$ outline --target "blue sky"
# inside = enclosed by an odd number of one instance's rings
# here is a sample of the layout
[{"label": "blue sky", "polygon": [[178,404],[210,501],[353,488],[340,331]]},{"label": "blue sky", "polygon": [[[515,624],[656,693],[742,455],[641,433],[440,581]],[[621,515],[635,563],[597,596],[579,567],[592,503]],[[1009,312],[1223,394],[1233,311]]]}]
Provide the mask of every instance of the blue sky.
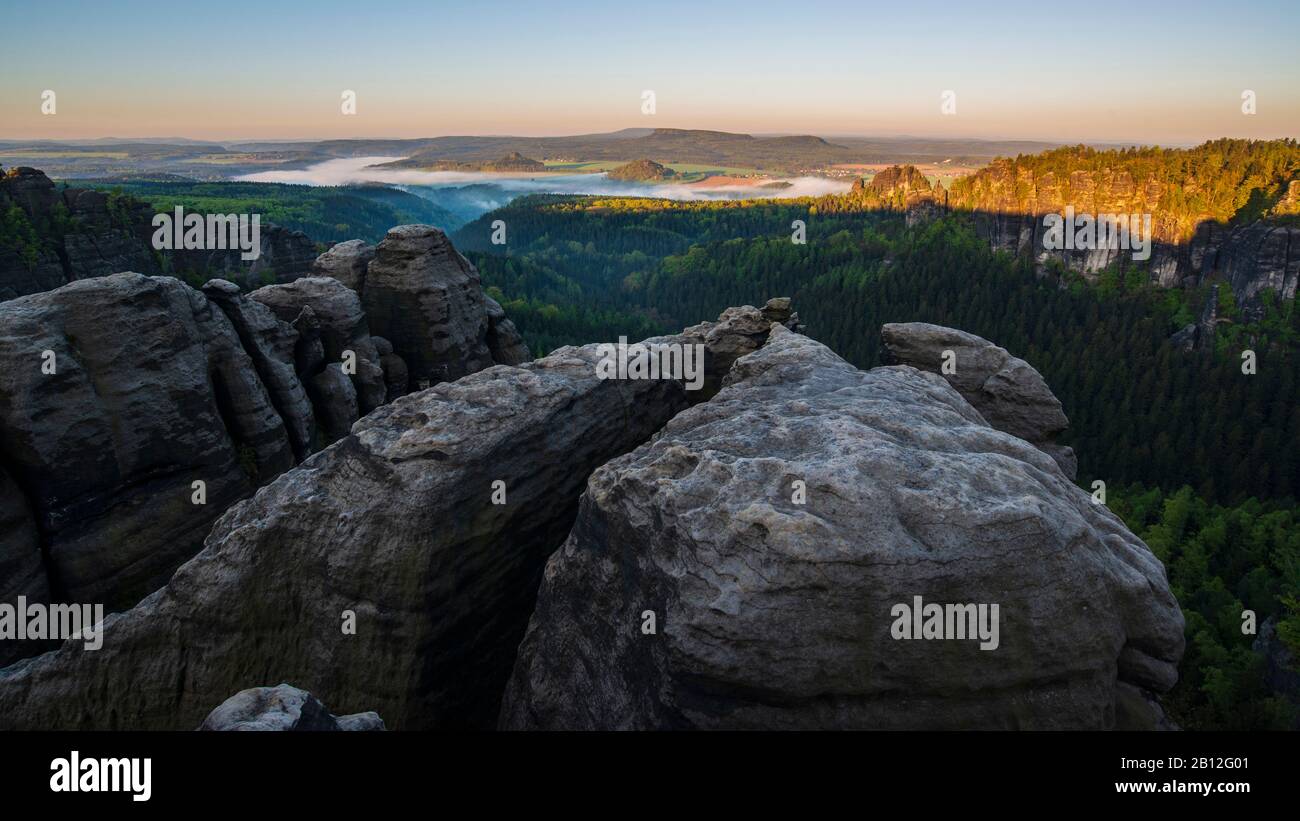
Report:
[{"label": "blue sky", "polygon": [[[411,137],[471,133],[564,134],[649,126],[794,133],[1005,137],[1186,143],[1216,136],[1297,136],[1300,132],[1300,61],[1295,57],[1300,5],[1292,2],[1080,4],[1003,2],[998,4],[826,2],[465,3],[417,2],[208,3],[0,2],[5,48],[0,53],[0,137],[186,136],[200,138]],[[342,117],[339,105],[344,88],[357,92],[357,116]],[[47,88],[57,92],[57,114],[40,114],[40,94]],[[1240,94],[1247,88],[1256,92],[1257,115],[1242,115]],[[940,94],[956,91],[956,115],[940,114]],[[656,92],[656,114],[641,114],[642,91]]]}]

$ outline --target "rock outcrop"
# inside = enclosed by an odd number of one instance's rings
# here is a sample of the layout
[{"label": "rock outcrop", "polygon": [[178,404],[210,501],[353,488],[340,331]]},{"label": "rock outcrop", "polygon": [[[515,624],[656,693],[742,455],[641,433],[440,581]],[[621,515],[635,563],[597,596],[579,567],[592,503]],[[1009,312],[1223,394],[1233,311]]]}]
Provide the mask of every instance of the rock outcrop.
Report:
[{"label": "rock outcrop", "polygon": [[22,222],[27,230],[18,230],[12,242],[0,243],[0,301],[53,289],[76,280],[126,271],[161,273],[160,262],[150,246],[152,211],[146,204],[85,189],[59,188],[42,171],[20,166],[0,173],[0,215],[16,206],[17,210],[11,219]]},{"label": "rock outcrop", "polygon": [[[503,703],[500,725],[508,729],[705,728],[1103,728],[1115,726],[1121,683],[1159,692],[1172,686],[1183,647],[1183,619],[1159,561],[1115,516],[1069,482],[1049,457],[1019,437],[994,429],[943,378],[902,365],[859,372],[823,346],[775,325],[764,347],[736,363],[719,395],[678,415],[651,442],[602,466],[590,477],[571,536],[549,562],[534,613]],[[918,596],[926,603],[999,605],[996,649],[981,649],[981,639],[898,640],[898,605],[912,606]]]},{"label": "rock outcrop", "polygon": [[[347,426],[385,402],[387,389],[378,351],[370,335],[366,316],[357,293],[336,280],[328,277],[303,277],[291,283],[264,287],[253,292],[249,298],[267,306],[285,323],[295,323],[305,310],[309,310],[314,331],[321,343],[322,361],[338,365],[347,362],[354,372],[347,374],[351,380],[358,413],[346,422]],[[312,373],[311,361],[316,359],[314,352],[307,360],[299,363],[299,372],[316,379],[317,374]]]},{"label": "rock outcrop", "polygon": [[[981,337],[958,330],[925,323],[888,323],[882,327],[882,358],[886,364],[903,364],[943,376],[981,415],[993,427],[1024,439],[1053,457],[1068,478],[1076,478],[1078,461],[1071,447],[1057,444],[1054,439],[1070,425],[1061,405],[1037,370],[1027,363]],[[945,356],[950,351],[950,366],[945,368]]]},{"label": "rock outcrop", "polygon": [[246,689],[229,698],[211,712],[199,727],[201,731],[381,731],[386,729],[382,719],[373,711],[343,716],[332,716],[323,704],[309,693],[287,684]]},{"label": "rock outcrop", "polygon": [[[96,602],[113,611],[130,607],[164,584],[175,568],[198,551],[216,518],[232,504],[350,431],[359,418],[408,391],[406,365],[386,338],[371,337],[359,294],[331,277],[307,277],[244,294],[234,283],[216,278],[197,290],[173,278],[122,273],[88,279],[0,304],[0,541],[0,592],[5,600]],[[513,363],[527,356],[502,309],[479,292],[478,297],[442,306],[446,324],[483,327],[486,349]],[[0,647],[0,666],[46,646],[5,641]],[[38,199],[46,189],[36,186],[27,194]],[[461,309],[481,312],[465,318],[454,313]]]},{"label": "rock outcrop", "polygon": [[251,359],[273,405],[284,423],[296,461],[301,461],[316,448],[316,433],[315,414],[311,402],[295,368],[295,355],[300,337],[293,327],[279,319],[265,306],[244,296],[237,285],[227,280],[208,280],[202,288],[203,294],[226,313]]},{"label": "rock outcrop", "polygon": [[[85,280],[0,304],[0,427],[3,463],[13,482],[7,496],[21,495],[32,516],[49,567],[51,592],[62,599],[127,607],[161,585],[180,562],[197,551],[213,520],[229,505],[293,465],[296,459],[285,425],[228,316],[197,291],[174,279],[125,273]],[[194,503],[195,481],[204,482],[205,503]]]},{"label": "rock outcrop", "polygon": [[[224,515],[213,528],[203,551],[176,571],[169,584],[128,612],[107,617],[102,649],[87,653],[78,642],[0,671],[0,727],[85,728],[183,728],[195,726],[209,709],[248,681],[291,681],[344,711],[376,708],[395,729],[493,725],[546,559],[568,534],[586,478],[597,466],[643,442],[691,401],[682,381],[600,378],[601,346],[563,347],[547,357],[518,367],[498,366],[396,400],[359,420],[347,436],[288,472]],[[741,343],[714,334],[719,350],[736,350]],[[341,629],[354,618],[355,632]]]},{"label": "rock outcrop", "polygon": [[303,233],[269,223],[260,224],[260,256],[254,260],[243,260],[238,249],[194,250],[155,250],[152,243],[154,209],[142,201],[96,190],[57,186],[42,171],[20,166],[0,174],[0,214],[17,207],[12,217],[13,241],[0,244],[0,301],[50,290],[75,281],[130,271],[153,275],[165,273],[192,274],[202,278],[227,278],[252,287],[270,280],[285,282],[307,273],[316,259],[316,244]]},{"label": "rock outcrop", "polygon": [[311,268],[312,276],[332,278],[360,294],[364,289],[365,273],[370,262],[375,257],[375,246],[358,239],[338,243],[316,258]]},{"label": "rock outcrop", "polygon": [[[374,260],[369,263],[361,297],[371,330],[389,341],[408,369],[408,390],[453,380],[495,364],[517,364],[528,355],[512,325],[504,321],[504,313],[483,292],[477,271],[451,244],[442,231],[431,226],[409,225],[392,229],[376,248]],[[504,361],[498,363],[493,357],[493,346]],[[490,347],[489,332],[495,337]]]},{"label": "rock outcrop", "polygon": [[169,271],[191,273],[203,278],[222,278],[234,281],[248,290],[271,282],[286,283],[309,274],[318,255],[317,244],[303,232],[259,220],[259,255],[254,259],[245,261],[239,248],[180,250],[166,252],[170,261]]},{"label": "rock outcrop", "polygon": [[802,333],[803,327],[797,313],[792,310],[790,298],[775,298],[770,300],[760,310],[748,305],[726,309],[716,322],[704,322],[686,329],[681,336],[703,346],[706,354],[704,388],[690,398],[694,401],[701,401],[715,395],[731,367],[739,358],[755,351],[766,342],[773,323],[780,324],[788,330]]},{"label": "rock outcrop", "polygon": [[[1122,156],[1099,163],[1096,150],[1078,147],[1084,166],[1065,172],[1043,169],[1041,156],[998,160],[954,184],[947,203],[971,215],[976,232],[995,249],[1032,258],[1043,268],[1051,259],[1091,279],[1108,267],[1142,265],[1151,282],[1162,287],[1188,287],[1215,281],[1229,282],[1245,317],[1258,318],[1262,313],[1261,291],[1272,288],[1281,299],[1294,299],[1300,279],[1300,227],[1284,217],[1294,213],[1293,191],[1300,191],[1292,180],[1284,197],[1260,219],[1244,219],[1240,215],[1172,213],[1161,205],[1171,197],[1185,203],[1193,194],[1207,202],[1204,191],[1220,183],[1211,176],[1223,173],[1219,164],[1188,161],[1186,179],[1130,170]],[[1131,248],[1101,247],[1049,251],[1045,247],[1045,214],[1063,214],[1067,206],[1079,214],[1149,215],[1152,241],[1149,260],[1135,262]],[[1057,160],[1065,168],[1077,163]]]}]

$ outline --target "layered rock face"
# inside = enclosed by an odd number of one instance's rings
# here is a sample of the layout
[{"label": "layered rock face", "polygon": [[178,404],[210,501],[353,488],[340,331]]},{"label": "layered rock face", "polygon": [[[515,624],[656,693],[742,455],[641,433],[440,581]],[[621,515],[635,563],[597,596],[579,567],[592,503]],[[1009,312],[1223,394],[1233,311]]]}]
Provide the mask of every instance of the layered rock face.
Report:
[{"label": "layered rock face", "polygon": [[[902,364],[943,376],[980,414],[989,425],[1025,440],[1052,456],[1069,479],[1076,478],[1078,461],[1071,447],[1056,444],[1055,438],[1068,427],[1069,422],[1060,403],[1035,368],[983,338],[961,331],[931,324],[915,323],[888,323],[882,327],[882,357],[886,364]],[[951,352],[951,359],[945,360],[946,352]]]},{"label": "layered rock face", "polygon": [[323,704],[309,693],[286,683],[273,687],[251,688],[240,692],[228,699],[210,713],[198,729],[202,731],[305,731],[309,732],[330,731],[381,731],[386,729],[382,719],[373,711],[343,716],[332,716]]},{"label": "layered rock face", "polygon": [[[375,709],[397,729],[492,725],[545,562],[569,532],[586,477],[598,466],[647,439],[691,400],[680,380],[601,379],[597,367],[605,355],[594,345],[564,349],[520,367],[497,366],[399,399],[368,414],[346,436],[227,512],[214,526],[203,551],[177,571],[167,586],[127,613],[108,617],[101,650],[88,652],[78,642],[0,672],[0,727],[186,728],[195,726],[211,707],[250,681],[291,681],[343,711]],[[718,358],[747,343],[713,333]],[[351,617],[356,631],[342,629]]]},{"label": "layered rock face", "polygon": [[[0,522],[6,524],[0,542],[0,590],[5,600],[97,602],[112,610],[128,608],[162,585],[180,563],[197,553],[215,518],[235,502],[327,445],[347,436],[359,418],[406,392],[409,380],[405,364],[387,340],[371,336],[359,294],[331,277],[307,277],[244,294],[233,282],[211,279],[198,291],[172,278],[124,273],[93,278],[0,304]],[[522,345],[502,310],[479,291],[438,314],[450,325],[484,327],[484,340],[498,340],[505,360],[516,361]],[[45,648],[4,642],[0,664]],[[364,259],[365,249],[350,246],[327,255],[336,262],[347,255]],[[435,276],[415,266],[409,276]],[[477,316],[459,317],[461,309],[481,311]]]},{"label": "layered rock face", "polygon": [[500,364],[517,364],[527,358],[527,352],[500,307],[483,293],[477,270],[455,250],[443,232],[431,226],[410,225],[393,228],[375,250],[375,258],[368,265],[361,297],[372,331],[388,340],[408,369],[408,390],[455,379],[496,363],[494,352],[501,357]]},{"label": "layered rock face", "polygon": [[[339,366],[340,376],[350,378],[357,408],[346,421],[343,432],[357,419],[385,402],[386,390],[379,353],[369,332],[367,319],[357,293],[336,280],[328,277],[306,277],[287,284],[263,287],[252,293],[249,298],[266,306],[283,322],[303,324],[298,321],[306,310],[311,318],[312,333],[319,339],[321,360]],[[317,358],[314,354],[299,364],[299,373],[314,378],[312,363]],[[355,373],[342,373],[344,359],[350,359]],[[338,377],[324,377],[331,384],[338,383]],[[329,406],[329,402],[322,398],[320,405]]]},{"label": "layered rock face", "polygon": [[246,284],[260,284],[268,277],[282,282],[308,273],[316,258],[316,246],[305,234],[268,223],[260,225],[260,256],[254,260],[242,260],[238,249],[155,251],[152,244],[154,211],[145,203],[129,198],[119,198],[93,189],[58,188],[42,171],[21,166],[0,174],[0,213],[16,205],[27,228],[19,242],[0,246],[0,301],[50,290],[75,281],[129,271],[151,274],[170,272],[193,272],[208,277],[225,277]]},{"label": "layered rock face", "polygon": [[[294,454],[283,421],[228,316],[198,292],[174,279],[126,273],[91,279],[0,304],[0,429],[11,496],[22,495],[15,505],[29,509],[50,570],[50,586],[57,597],[127,607],[163,583],[177,564],[197,550],[213,519],[230,504],[294,464]],[[193,503],[194,481],[205,483],[206,504]]]},{"label": "layered rock face", "polygon": [[[943,378],[902,365],[860,372],[811,339],[774,327],[765,347],[737,362],[719,395],[676,416],[652,442],[606,464],[592,474],[569,539],[548,563],[538,602],[504,699],[500,723],[503,728],[1102,728],[1115,726],[1122,682],[1146,691],[1170,688],[1183,647],[1183,621],[1159,561],[1117,518],[1068,481],[1052,459],[1020,438],[992,428]],[[912,605],[919,596],[925,603],[999,605],[996,649],[983,650],[979,639],[898,639],[897,605]]]},{"label": "layered rock face", "polygon": [[[1231,226],[1206,215],[1192,223],[1163,215],[1160,204],[1172,185],[1156,179],[1136,177],[1126,169],[1076,170],[1069,174],[1038,173],[1011,160],[999,160],[964,181],[949,195],[949,205],[972,212],[976,229],[994,249],[1032,257],[1041,264],[1055,257],[1070,269],[1091,276],[1112,265],[1132,265],[1132,249],[1104,248],[1046,251],[1044,214],[1061,214],[1068,205],[1080,214],[1151,214],[1152,243],[1149,270],[1152,281],[1162,287],[1193,286],[1215,278],[1229,282],[1240,306],[1251,317],[1262,313],[1260,292],[1272,288],[1282,299],[1294,299],[1300,274],[1300,228],[1269,219]],[[1290,195],[1276,206],[1270,217],[1290,213]],[[1198,186],[1192,183],[1186,190],[1195,192]]]},{"label": "layered rock face", "polygon": [[316,243],[305,233],[262,221],[259,227],[259,256],[252,260],[244,260],[240,249],[178,250],[167,252],[171,261],[171,270],[198,273],[205,277],[230,279],[247,288],[252,288],[270,281],[282,283],[292,281],[310,272],[318,255]]},{"label": "layered rock face", "polygon": [[[0,301],[57,288],[71,281],[125,271],[160,273],[159,263],[150,246],[152,211],[144,204],[113,201],[104,193],[81,189],[59,190],[45,174],[33,168],[21,167],[0,173],[0,213],[16,205],[31,231],[19,244],[4,243],[0,250]],[[45,242],[47,231],[57,230],[61,235]]]}]

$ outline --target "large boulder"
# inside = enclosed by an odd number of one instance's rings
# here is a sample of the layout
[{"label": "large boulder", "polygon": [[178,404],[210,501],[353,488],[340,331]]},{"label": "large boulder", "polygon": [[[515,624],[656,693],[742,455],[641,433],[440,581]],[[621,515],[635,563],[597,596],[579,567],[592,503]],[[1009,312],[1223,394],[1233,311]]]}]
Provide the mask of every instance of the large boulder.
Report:
[{"label": "large boulder", "polygon": [[[500,725],[508,729],[717,728],[1106,728],[1115,726],[1121,682],[1149,692],[1172,687],[1183,648],[1183,619],[1160,562],[1115,516],[1064,477],[1051,458],[1022,439],[994,428],[942,378],[905,366],[859,371],[816,342],[774,325],[765,347],[737,361],[719,395],[678,415],[649,443],[604,465],[590,477],[572,533],[551,560],[503,702]],[[956,621],[934,620],[926,605],[969,605],[982,616],[967,638],[956,637]],[[908,637],[914,622],[902,605],[927,618],[919,638]]]},{"label": "large boulder", "polygon": [[202,731],[380,731],[386,729],[382,719],[374,711],[344,716],[332,716],[325,706],[309,693],[286,683],[273,687],[262,687],[246,689],[232,696],[212,711],[198,728]]},{"label": "large boulder", "polygon": [[498,366],[402,398],[365,416],[341,439],[226,513],[214,526],[203,551],[177,571],[167,586],[130,611],[106,619],[102,649],[87,653],[78,642],[0,672],[0,728],[184,728],[196,726],[215,703],[252,681],[291,681],[345,712],[375,708],[396,729],[493,725],[546,559],[568,535],[586,479],[593,469],[644,441],[690,401],[680,379],[602,379],[603,346],[567,347],[520,367]]},{"label": "large boulder", "polygon": [[[172,278],[124,273],[85,280],[0,304],[0,430],[5,446],[5,467],[24,496],[45,551],[53,592],[69,601],[105,603],[110,609],[130,606],[164,583],[176,566],[197,551],[213,520],[230,504],[295,464],[293,448],[282,420],[228,316],[201,293]],[[195,481],[205,483],[206,504],[194,504]]]},{"label": "large boulder", "polygon": [[362,296],[372,331],[390,341],[408,369],[409,390],[443,381],[451,381],[495,364],[488,342],[490,319],[489,299],[483,292],[476,268],[458,253],[441,230],[427,225],[404,225],[390,230],[376,248],[376,257],[368,267]]},{"label": "large boulder", "polygon": [[375,253],[375,246],[358,239],[339,242],[315,259],[311,269],[312,276],[333,278],[359,294],[363,292],[366,270]]},{"label": "large boulder", "polygon": [[903,364],[943,376],[992,426],[1028,441],[1053,457],[1066,475],[1072,479],[1077,475],[1077,459],[1072,449],[1055,442],[1056,437],[1070,425],[1060,403],[1037,370],[1027,363],[981,337],[959,330],[926,323],[887,323],[881,330],[884,364]]}]

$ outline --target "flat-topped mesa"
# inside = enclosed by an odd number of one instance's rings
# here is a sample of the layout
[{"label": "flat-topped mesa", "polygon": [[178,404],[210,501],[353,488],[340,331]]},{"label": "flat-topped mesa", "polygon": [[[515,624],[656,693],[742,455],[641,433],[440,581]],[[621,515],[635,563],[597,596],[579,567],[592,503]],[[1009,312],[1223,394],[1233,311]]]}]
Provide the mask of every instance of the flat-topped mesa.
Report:
[{"label": "flat-topped mesa", "polygon": [[860,729],[1103,728],[1158,724],[1158,704],[1142,694],[1172,687],[1183,648],[1183,619],[1158,559],[1111,513],[1066,479],[1050,457],[1021,439],[993,429],[943,378],[907,366],[859,371],[816,342],[775,325],[762,348],[736,361],[717,396],[678,414],[648,443],[603,465],[590,477],[573,530],[547,564],[541,591],[504,698],[499,726],[508,729]]},{"label": "flat-topped mesa", "polygon": [[[78,642],[0,671],[0,728],[189,728],[231,694],[255,682],[291,681],[343,713],[374,709],[397,729],[493,725],[546,559],[568,535],[586,479],[593,469],[647,440],[692,400],[684,379],[604,379],[602,346],[565,347],[520,367],[497,366],[400,398],[360,419],[346,436],[227,511],[213,527],[202,551],[178,570],[167,585],[126,613],[107,617],[101,649],[88,653]],[[705,355],[721,362],[745,346],[762,344],[763,329],[777,326],[758,309],[734,311],[702,337],[688,333],[663,341],[706,345]],[[340,630],[345,613],[356,617],[355,636]],[[791,321],[787,303],[778,303],[767,312]],[[718,327],[744,328],[732,337]]]},{"label": "flat-topped mesa", "polygon": [[882,327],[882,360],[887,364],[903,364],[943,376],[982,416],[993,427],[1024,439],[1050,455],[1070,479],[1076,478],[1078,461],[1071,447],[1056,444],[1055,438],[1070,425],[1061,405],[1037,370],[1027,363],[981,337],[963,331],[926,323],[888,323]]}]

